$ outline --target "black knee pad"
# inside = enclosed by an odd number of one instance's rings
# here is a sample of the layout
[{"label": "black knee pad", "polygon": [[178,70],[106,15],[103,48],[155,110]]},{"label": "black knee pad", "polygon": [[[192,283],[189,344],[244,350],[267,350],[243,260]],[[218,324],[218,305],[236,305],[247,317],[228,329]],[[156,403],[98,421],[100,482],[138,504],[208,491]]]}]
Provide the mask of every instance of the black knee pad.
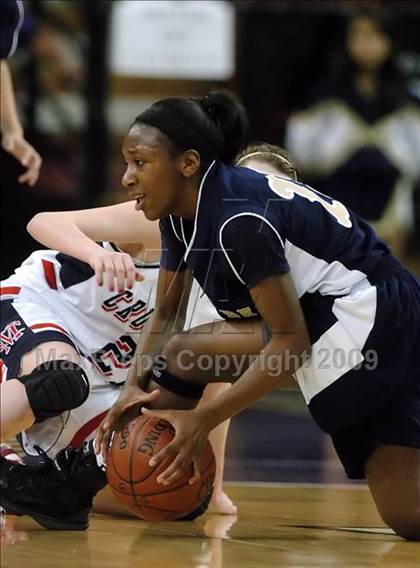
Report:
[{"label": "black knee pad", "polygon": [[89,394],[89,382],[85,372],[80,366],[75,363],[64,360],[56,360],[43,363],[34,369],[29,375],[25,375],[17,378],[25,387],[29,403],[34,414],[37,423],[41,422],[48,418],[59,416],[63,412],[79,407],[87,398]]}]

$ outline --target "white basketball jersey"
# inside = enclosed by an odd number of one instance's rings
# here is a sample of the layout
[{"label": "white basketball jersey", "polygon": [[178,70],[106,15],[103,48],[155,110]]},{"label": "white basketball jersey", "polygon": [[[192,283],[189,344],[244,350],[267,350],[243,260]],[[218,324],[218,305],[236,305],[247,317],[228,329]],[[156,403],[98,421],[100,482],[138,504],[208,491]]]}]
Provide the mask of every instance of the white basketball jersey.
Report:
[{"label": "white basketball jersey", "polygon": [[[111,292],[105,283],[101,288],[97,285],[94,272],[89,265],[74,258],[52,250],[41,250],[33,253],[1,287],[20,291],[12,303],[33,331],[59,330],[69,335],[80,352],[106,380],[116,383],[124,381],[133,358],[139,335],[154,309],[159,268],[159,264],[145,264],[133,259],[136,267],[145,279],[135,283],[132,289]],[[217,313],[195,282],[192,289],[186,322],[189,327],[220,319]],[[101,243],[106,250],[119,251],[113,243]]]}]

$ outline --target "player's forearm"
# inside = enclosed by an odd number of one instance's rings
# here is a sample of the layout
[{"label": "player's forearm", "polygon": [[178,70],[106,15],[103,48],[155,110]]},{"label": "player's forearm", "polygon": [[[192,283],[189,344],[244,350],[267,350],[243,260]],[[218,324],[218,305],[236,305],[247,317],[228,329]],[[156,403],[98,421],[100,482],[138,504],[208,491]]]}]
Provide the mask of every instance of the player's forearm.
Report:
[{"label": "player's forearm", "polygon": [[8,65],[5,60],[1,60],[1,95],[0,118],[0,127],[2,134],[15,134],[23,137],[23,130],[17,111],[12,81]]},{"label": "player's forearm", "polygon": [[36,215],[27,225],[27,229],[31,236],[46,247],[60,251],[88,263],[94,255],[102,251],[101,247],[95,242],[81,231],[67,212],[43,212]]},{"label": "player's forearm", "polygon": [[126,386],[140,385],[143,389],[146,385],[149,374],[157,357],[174,334],[182,331],[185,321],[185,315],[173,314],[165,313],[157,307],[142,332],[137,346],[136,353],[135,363],[132,367],[126,382]]},{"label": "player's forearm", "polygon": [[298,337],[282,340],[271,340],[270,342],[236,383],[221,395],[206,404],[202,405],[201,409],[212,429],[227,419],[237,414],[277,388],[288,385],[293,374],[303,363],[306,359],[310,346],[306,346]]}]

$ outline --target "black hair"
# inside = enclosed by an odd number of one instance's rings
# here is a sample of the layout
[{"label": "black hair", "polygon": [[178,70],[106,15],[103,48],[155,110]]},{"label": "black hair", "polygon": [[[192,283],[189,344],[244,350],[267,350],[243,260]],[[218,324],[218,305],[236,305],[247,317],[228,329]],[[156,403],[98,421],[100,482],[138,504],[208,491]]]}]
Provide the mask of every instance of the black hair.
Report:
[{"label": "black hair", "polygon": [[194,149],[198,151],[203,162],[208,162],[216,157],[224,163],[233,163],[235,157],[244,145],[248,135],[248,122],[246,112],[241,102],[232,92],[226,91],[213,91],[201,98],[167,98],[156,102],[148,109],[136,117],[133,124],[145,124],[156,128],[164,135],[161,139],[166,144],[171,155],[178,155],[185,150]]},{"label": "black hair", "polygon": [[238,154],[235,160],[237,165],[243,165],[250,159],[255,158],[265,162],[274,166],[278,171],[297,181],[300,179],[300,174],[296,163],[288,151],[281,147],[263,142],[256,141],[249,144]]}]

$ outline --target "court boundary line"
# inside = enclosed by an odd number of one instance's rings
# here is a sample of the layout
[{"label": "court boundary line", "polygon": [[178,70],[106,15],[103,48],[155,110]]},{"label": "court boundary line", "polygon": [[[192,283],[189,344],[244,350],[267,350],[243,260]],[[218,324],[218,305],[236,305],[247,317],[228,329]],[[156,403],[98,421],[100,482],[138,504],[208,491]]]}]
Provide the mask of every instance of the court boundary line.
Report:
[{"label": "court boundary line", "polygon": [[367,483],[326,483],[321,481],[319,482],[268,482],[260,481],[256,482],[248,481],[224,481],[223,484],[227,486],[242,486],[265,487],[271,487],[275,488],[277,487],[294,488],[292,487],[301,488],[305,488],[312,489],[310,488],[348,489],[367,490],[368,488]]}]

